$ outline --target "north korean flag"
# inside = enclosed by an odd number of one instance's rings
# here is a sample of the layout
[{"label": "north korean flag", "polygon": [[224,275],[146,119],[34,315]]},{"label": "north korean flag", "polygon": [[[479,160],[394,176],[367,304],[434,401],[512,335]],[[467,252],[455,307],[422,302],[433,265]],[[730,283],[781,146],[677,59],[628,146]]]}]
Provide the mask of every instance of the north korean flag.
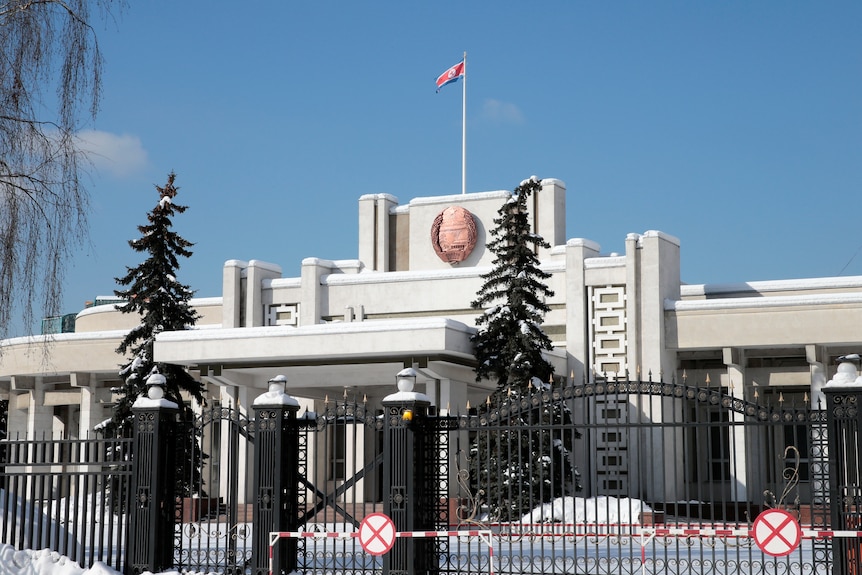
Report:
[{"label": "north korean flag", "polygon": [[438,93],[442,87],[457,80],[465,75],[465,64],[463,60],[461,62],[451,67],[439,76],[436,81],[437,91]]}]

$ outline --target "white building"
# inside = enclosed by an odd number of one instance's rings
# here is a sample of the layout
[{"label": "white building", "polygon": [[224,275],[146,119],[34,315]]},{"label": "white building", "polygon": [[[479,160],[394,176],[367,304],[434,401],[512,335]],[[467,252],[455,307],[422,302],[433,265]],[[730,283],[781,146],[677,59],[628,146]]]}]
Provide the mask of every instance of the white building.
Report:
[{"label": "white building", "polygon": [[[485,247],[496,212],[510,192],[498,191],[414,199],[403,205],[387,194],[360,197],[358,259],[334,261],[317,258],[303,259],[300,277],[284,278],[278,265],[254,260],[225,262],[221,297],[193,300],[202,318],[195,330],[159,334],[155,349],[157,361],[183,364],[207,382],[212,399],[247,408],[275,374],[286,374],[291,395],[316,401],[349,394],[375,402],[393,390],[394,376],[405,364],[415,366],[420,373],[419,388],[443,411],[482,401],[493,384],[475,381],[470,340],[477,312],[469,307],[493,258]],[[862,348],[862,277],[819,278],[724,285],[681,285],[679,239],[655,230],[626,236],[624,254],[602,255],[597,244],[587,239],[567,239],[565,228],[566,184],[550,178],[530,201],[534,229],[553,246],[538,254],[554,294],[544,327],[555,346],[550,358],[558,375],[581,380],[600,374],[628,373],[634,378],[709,380],[746,399],[780,396],[783,401],[817,401],[820,388],[834,372],[833,358]],[[77,315],[75,333],[6,340],[0,362],[0,398],[9,400],[9,429],[30,431],[53,430],[80,436],[108,417],[120,359],[114,351],[125,331],[138,321],[105,304],[87,308]]]}]

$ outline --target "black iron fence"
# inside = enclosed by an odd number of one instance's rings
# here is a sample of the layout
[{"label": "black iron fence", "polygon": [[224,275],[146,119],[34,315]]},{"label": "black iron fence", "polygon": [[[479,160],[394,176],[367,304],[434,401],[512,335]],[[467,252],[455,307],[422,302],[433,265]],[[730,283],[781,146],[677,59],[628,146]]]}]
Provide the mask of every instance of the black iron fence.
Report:
[{"label": "black iron fence", "polygon": [[101,438],[71,439],[44,437],[40,439],[29,439],[13,436],[0,442],[0,542],[22,549],[52,549],[83,565],[91,565],[98,560],[121,571],[124,567],[132,473],[131,452],[131,439],[119,438],[107,439]]},{"label": "black iron fence", "polygon": [[179,570],[205,573],[244,572],[252,560],[252,516],[255,498],[251,472],[254,468],[254,421],[236,407],[220,405],[214,402],[191,421],[177,424],[175,435],[187,444],[181,451],[189,455],[190,464],[176,467],[183,472],[176,479],[177,490],[174,501],[173,567]]},{"label": "black iron fence", "polygon": [[450,539],[451,554],[440,559],[440,570],[452,573],[477,572],[492,566],[497,573],[624,573],[675,574],[761,572],[796,573],[831,573],[835,540],[806,537],[790,552],[780,557],[763,553],[749,533],[759,514],[768,509],[786,509],[807,531],[829,529],[829,498],[827,480],[826,413],[798,400],[759,404],[735,396],[732,389],[659,382],[619,380],[541,389],[505,396],[472,413],[450,417],[447,427],[459,481],[447,496],[457,504],[458,529],[476,528],[490,533],[485,543],[479,537]]},{"label": "black iron fence", "polygon": [[[786,390],[772,396],[747,398],[733,388],[700,384],[615,380],[503,393],[479,408],[441,415],[419,394],[393,394],[378,407],[347,400],[328,403],[320,413],[303,413],[285,394],[269,393],[254,403],[252,418],[232,408],[215,407],[188,424],[179,423],[176,410],[156,403],[135,411],[135,439],[6,439],[0,443],[0,537],[16,547],[49,547],[87,566],[100,560],[130,574],[174,568],[222,573],[367,573],[384,574],[479,573],[604,573],[647,574],[800,573],[849,575],[862,572],[860,542],[862,498],[859,485],[861,389],[831,390],[822,409],[812,409],[809,397]],[[763,512],[778,509],[790,515],[803,534],[783,555],[765,553],[751,530]],[[369,552],[359,532],[365,518],[383,513],[393,525],[389,548],[379,556]],[[176,434],[194,438],[195,479],[176,477]],[[286,533],[271,548],[270,532]]]}]

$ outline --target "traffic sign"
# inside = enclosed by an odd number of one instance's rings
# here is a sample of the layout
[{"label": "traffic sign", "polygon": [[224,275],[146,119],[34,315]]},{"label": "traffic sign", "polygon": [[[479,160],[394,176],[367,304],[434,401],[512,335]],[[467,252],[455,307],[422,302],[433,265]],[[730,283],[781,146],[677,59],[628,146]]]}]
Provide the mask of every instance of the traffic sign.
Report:
[{"label": "traffic sign", "polygon": [[796,518],[786,511],[778,509],[771,509],[761,512],[755,520],[751,530],[756,544],[766,554],[777,557],[785,556],[789,554],[799,546],[802,536],[802,529]]},{"label": "traffic sign", "polygon": [[390,551],[394,544],[396,537],[396,530],[393,520],[388,516],[382,513],[373,513],[366,516],[360,524],[358,534],[361,546],[369,554],[377,556],[382,555]]}]

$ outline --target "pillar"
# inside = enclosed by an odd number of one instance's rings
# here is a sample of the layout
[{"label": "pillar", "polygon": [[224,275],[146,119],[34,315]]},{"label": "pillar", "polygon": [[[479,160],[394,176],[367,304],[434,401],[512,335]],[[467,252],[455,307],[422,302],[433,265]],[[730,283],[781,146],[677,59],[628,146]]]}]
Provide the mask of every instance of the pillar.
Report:
[{"label": "pillar", "polygon": [[[862,531],[862,466],[862,438],[859,433],[862,428],[862,410],[858,409],[862,401],[862,377],[857,377],[855,365],[848,360],[839,364],[837,374],[823,388],[827,421],[829,478],[829,495],[832,531],[846,530],[851,531]],[[850,575],[862,572],[862,548],[858,539],[834,538],[833,543],[833,575]]]},{"label": "pillar", "polygon": [[[299,402],[284,392],[287,379],[282,374],[269,381],[269,390],[254,400],[256,427],[254,462],[254,484],[255,502],[253,510],[254,537],[253,542],[252,575],[266,575],[270,573],[269,546],[269,533],[295,531],[299,528],[298,498],[299,484],[299,423],[296,416],[299,408]],[[279,538],[272,550],[272,575],[284,575],[296,571],[298,566],[298,541],[294,538]]]},{"label": "pillar", "polygon": [[136,575],[147,571],[156,573],[173,568],[175,506],[174,499],[176,467],[174,453],[175,442],[171,440],[176,430],[179,409],[176,403],[164,399],[165,377],[155,371],[147,380],[148,390],[147,396],[139,397],[133,405],[133,451],[135,458],[125,571],[127,575]]},{"label": "pillar", "polygon": [[[408,532],[431,529],[423,519],[420,507],[426,495],[422,474],[431,462],[427,461],[426,436],[417,428],[427,415],[431,402],[427,396],[413,391],[417,374],[413,368],[406,368],[397,374],[398,392],[385,397],[382,402],[384,409],[384,457],[383,462],[384,512],[394,521],[396,532]],[[397,538],[391,550],[384,556],[383,575],[420,575],[428,572],[432,561],[436,561],[433,539]]]}]

